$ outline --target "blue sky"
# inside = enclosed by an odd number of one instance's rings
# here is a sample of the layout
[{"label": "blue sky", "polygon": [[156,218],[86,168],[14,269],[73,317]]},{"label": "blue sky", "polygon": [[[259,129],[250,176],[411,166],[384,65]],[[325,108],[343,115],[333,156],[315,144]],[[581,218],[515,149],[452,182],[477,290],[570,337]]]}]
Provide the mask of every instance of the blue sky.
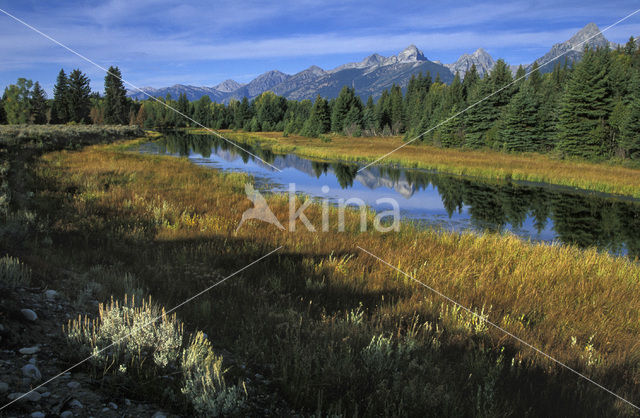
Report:
[{"label": "blue sky", "polygon": [[[136,0],[68,1],[47,2],[31,0],[8,1],[0,0],[0,7],[105,67],[116,64],[122,70],[124,78],[138,86],[162,87],[178,83],[211,86],[229,78],[245,83],[265,71],[276,69],[292,74],[313,65],[328,69],[347,62],[358,61],[374,52],[387,56],[395,54],[410,44],[418,46],[429,59],[452,63],[462,54],[483,47],[496,59],[503,58],[511,64],[529,63],[546,52],[555,43],[566,40],[587,23],[594,22],[602,29],[640,7],[638,1],[598,1],[466,2],[392,1],[331,1],[283,0],[271,3],[256,1],[192,1],[188,2]],[[58,70],[79,68],[90,76],[93,90],[102,91],[104,72],[0,13],[0,89],[22,76],[39,81],[50,94]],[[625,42],[630,35],[640,35],[640,13],[604,34],[610,41]]]}]

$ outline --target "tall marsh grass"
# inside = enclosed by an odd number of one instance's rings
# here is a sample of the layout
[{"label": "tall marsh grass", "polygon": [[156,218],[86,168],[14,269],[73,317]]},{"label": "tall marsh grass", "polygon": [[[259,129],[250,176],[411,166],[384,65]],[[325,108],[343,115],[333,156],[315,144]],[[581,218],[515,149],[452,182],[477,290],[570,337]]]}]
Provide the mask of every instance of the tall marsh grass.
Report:
[{"label": "tall marsh grass", "polygon": [[[238,233],[234,232],[244,210],[251,206],[244,193],[245,174],[223,174],[177,158],[134,154],[114,146],[94,146],[77,153],[61,152],[44,155],[34,172],[42,185],[36,197],[38,213],[47,213],[51,249],[38,253],[49,264],[88,272],[95,265],[125,265],[145,290],[166,306],[180,302],[282,244],[281,251],[181,309],[180,316],[191,328],[200,328],[215,342],[228,349],[272,382],[273,393],[304,415],[406,415],[538,415],[633,416],[632,408],[488,326],[485,321],[447,304],[427,290],[357,249],[361,246],[586,375],[631,401],[640,402],[640,353],[640,267],[637,262],[592,250],[529,243],[509,235],[478,235],[419,230],[404,224],[398,234],[359,233],[359,215],[346,211],[346,232],[311,233],[299,227],[295,235],[258,222],[248,222]],[[209,382],[193,370],[190,384],[182,389],[201,393],[221,387],[214,377]],[[277,218],[286,219],[289,209],[287,199],[273,195],[266,197]],[[313,204],[305,213],[313,224],[321,225],[322,207]],[[215,355],[208,360],[210,370],[219,370]],[[331,225],[337,225],[338,210],[331,210]],[[99,274],[97,280],[110,283],[110,274]],[[182,361],[173,349],[171,361]]]},{"label": "tall marsh grass", "polygon": [[[400,165],[409,168],[417,168],[435,170],[445,173],[491,179],[516,180],[555,184],[608,193],[632,196],[640,199],[640,168],[625,167],[611,163],[594,163],[579,161],[557,159],[541,154],[513,154],[484,150],[467,150],[442,148],[415,143],[404,146],[383,159],[379,164]],[[293,135],[285,137],[278,132],[252,133],[240,133],[224,131],[225,137],[238,142],[265,147],[275,152],[287,153],[292,152],[310,158],[359,162],[372,162],[405,144],[400,137],[346,137],[332,134],[330,142]],[[195,129],[194,132],[207,133]]]},{"label": "tall marsh grass", "polygon": [[8,256],[4,256],[0,258],[0,286],[11,289],[20,286],[28,286],[31,281],[31,269],[16,258]]}]

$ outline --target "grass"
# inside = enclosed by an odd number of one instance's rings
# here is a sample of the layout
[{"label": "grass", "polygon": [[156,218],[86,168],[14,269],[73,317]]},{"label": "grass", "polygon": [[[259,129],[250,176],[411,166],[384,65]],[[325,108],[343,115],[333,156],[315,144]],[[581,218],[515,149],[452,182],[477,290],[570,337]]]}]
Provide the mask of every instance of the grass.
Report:
[{"label": "grass", "polygon": [[0,257],[0,287],[8,288],[12,289],[18,286],[28,286],[31,280],[31,272],[30,268],[17,259],[9,256]]},{"label": "grass", "polygon": [[64,142],[66,147],[73,146],[73,142],[97,142],[101,140],[111,140],[115,138],[129,138],[142,136],[143,132],[139,127],[126,125],[79,125],[0,125],[0,142],[15,141],[21,142],[28,141],[38,141],[41,143],[48,143],[49,147],[54,143],[60,143]]},{"label": "grass", "polygon": [[[356,248],[356,244],[375,254],[633,402],[640,403],[640,265],[632,261],[592,250],[528,243],[509,235],[477,235],[420,231],[404,224],[399,234],[359,233],[359,215],[347,212],[346,232],[310,233],[299,224],[295,235],[252,220],[235,233],[242,212],[251,206],[244,193],[245,174],[226,174],[191,164],[187,159],[129,153],[126,143],[50,153],[39,159],[25,185],[34,195],[23,202],[34,215],[36,227],[18,247],[0,241],[14,253],[28,253],[40,280],[55,282],[73,293],[89,279],[83,274],[70,277],[64,271],[88,272],[97,265],[110,266],[111,273],[95,274],[94,296],[102,301],[135,287],[165,306],[173,306],[282,244],[282,250],[177,311],[185,325],[205,331],[214,349],[224,348],[270,381],[269,393],[305,415],[411,415],[538,416],[542,415],[633,416],[636,410],[500,333],[481,320],[458,309]],[[288,217],[288,200],[275,194],[267,198],[278,219]],[[321,207],[313,204],[305,213],[314,225],[321,225]],[[337,225],[337,210],[331,210],[331,225]],[[232,368],[229,376],[243,377],[242,371]]]},{"label": "grass", "polygon": [[[607,193],[631,196],[640,199],[640,169],[622,166],[611,163],[593,163],[581,161],[561,160],[540,154],[513,154],[484,150],[468,150],[441,148],[416,143],[405,146],[382,160],[380,164],[402,165],[406,167],[436,170],[446,173],[489,179],[503,179],[556,184]],[[261,146],[279,153],[294,153],[306,157],[325,160],[337,160],[363,162],[372,162],[404,144],[402,137],[347,137],[333,134],[325,140],[294,135],[284,136],[279,132],[249,133],[239,133],[231,131],[221,131],[225,137],[236,142]],[[194,133],[207,133],[203,130],[193,130]]]}]

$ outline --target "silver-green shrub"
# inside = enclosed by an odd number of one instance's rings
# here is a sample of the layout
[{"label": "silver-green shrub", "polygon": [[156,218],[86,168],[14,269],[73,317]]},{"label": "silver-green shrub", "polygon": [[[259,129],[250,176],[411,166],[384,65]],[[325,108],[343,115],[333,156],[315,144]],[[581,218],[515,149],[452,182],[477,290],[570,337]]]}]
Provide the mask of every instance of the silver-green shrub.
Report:
[{"label": "silver-green shrub", "polygon": [[213,352],[211,345],[202,332],[198,332],[191,340],[190,344],[183,352],[181,365],[184,381],[181,391],[189,400],[197,414],[204,416],[226,416],[239,414],[242,410],[247,398],[246,388],[237,386],[227,386],[224,379],[225,370],[222,369],[223,358]]},{"label": "silver-green shrub", "polygon": [[19,259],[9,256],[0,257],[0,286],[10,288],[14,288],[20,286],[26,286],[30,284],[31,278],[31,272],[30,268],[22,263]]}]

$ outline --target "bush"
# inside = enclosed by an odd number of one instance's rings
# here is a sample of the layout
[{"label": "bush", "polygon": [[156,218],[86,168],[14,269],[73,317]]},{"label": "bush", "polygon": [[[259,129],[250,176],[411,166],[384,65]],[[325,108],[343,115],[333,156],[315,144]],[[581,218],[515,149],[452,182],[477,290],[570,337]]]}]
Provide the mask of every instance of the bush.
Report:
[{"label": "bush", "polygon": [[226,386],[224,378],[225,372],[222,368],[223,358],[214,354],[209,342],[201,331],[191,338],[191,344],[183,351],[181,366],[184,382],[181,390],[198,414],[204,416],[227,416],[239,413],[243,408],[246,398],[246,388],[238,386]]},{"label": "bush", "polygon": [[114,139],[139,137],[144,135],[144,131],[139,126],[119,125],[10,125],[0,126],[0,143],[22,143],[26,141],[39,141],[44,149],[45,143],[49,149],[50,145],[65,146],[80,145],[86,143],[97,143]]},{"label": "bush", "polygon": [[[64,330],[70,343],[84,348],[84,355],[92,354],[91,361],[95,378],[101,378],[108,374],[115,375],[127,385],[141,389],[173,403],[180,398],[199,415],[206,416],[228,415],[240,412],[246,400],[246,390],[243,386],[227,386],[224,379],[223,358],[215,354],[210,343],[201,331],[189,338],[189,343],[185,346],[183,324],[173,315],[166,315],[164,309],[152,303],[150,298],[138,305],[133,298],[125,297],[122,305],[112,299],[110,303],[99,306],[99,318],[92,320],[84,316],[70,322]],[[167,384],[163,379],[170,375],[180,377]],[[147,384],[151,381],[159,383],[153,388]]]},{"label": "bush", "polygon": [[113,364],[119,369],[126,369],[133,366],[139,373],[144,367],[152,366],[163,368],[176,361],[179,357],[182,344],[183,334],[182,324],[176,319],[175,315],[167,316],[163,309],[152,303],[149,299],[136,307],[135,298],[125,299],[123,304],[113,300],[108,304],[99,304],[99,318],[92,321],[85,317],[70,321],[66,330],[68,338],[73,342],[81,345],[94,355],[93,361],[102,365]]},{"label": "bush", "polygon": [[19,286],[26,286],[30,284],[31,276],[31,271],[29,267],[25,265],[16,258],[5,256],[0,259],[0,286],[12,289]]}]

